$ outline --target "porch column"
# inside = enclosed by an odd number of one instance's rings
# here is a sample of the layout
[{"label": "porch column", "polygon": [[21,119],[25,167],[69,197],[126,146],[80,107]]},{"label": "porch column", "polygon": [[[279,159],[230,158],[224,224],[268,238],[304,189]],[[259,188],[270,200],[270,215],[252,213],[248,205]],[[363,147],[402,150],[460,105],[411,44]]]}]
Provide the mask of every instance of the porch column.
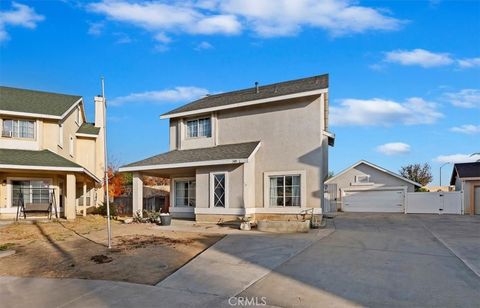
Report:
[{"label": "porch column", "polygon": [[87,184],[85,180],[83,183],[83,216],[86,216],[87,210]]},{"label": "porch column", "polygon": [[138,211],[141,217],[142,215],[143,217],[143,182],[141,173],[135,172],[137,173],[133,173],[133,181],[132,185],[133,191],[132,199],[133,197],[133,202],[132,206],[133,210],[133,215],[135,215]]},{"label": "porch column", "polygon": [[95,206],[95,189],[96,188],[92,187],[89,192],[90,196],[90,204],[88,205],[92,206]]},{"label": "porch column", "polygon": [[65,207],[64,212],[66,219],[70,220],[74,220],[76,217],[76,207],[75,209],[76,201],[76,178],[74,174],[67,174],[66,177],[66,190]]}]

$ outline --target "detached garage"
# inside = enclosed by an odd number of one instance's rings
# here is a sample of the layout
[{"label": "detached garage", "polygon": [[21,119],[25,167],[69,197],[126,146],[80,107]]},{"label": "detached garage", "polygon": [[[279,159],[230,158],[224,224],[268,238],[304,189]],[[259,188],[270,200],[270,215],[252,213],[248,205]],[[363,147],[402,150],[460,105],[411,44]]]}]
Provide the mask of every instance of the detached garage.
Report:
[{"label": "detached garage", "polygon": [[404,213],[405,209],[405,201],[407,192],[414,192],[416,187],[422,187],[419,183],[414,182],[399,175],[369,162],[362,160],[351,166],[325,182],[325,198],[326,210],[330,212],[340,210],[347,212],[377,212]]}]

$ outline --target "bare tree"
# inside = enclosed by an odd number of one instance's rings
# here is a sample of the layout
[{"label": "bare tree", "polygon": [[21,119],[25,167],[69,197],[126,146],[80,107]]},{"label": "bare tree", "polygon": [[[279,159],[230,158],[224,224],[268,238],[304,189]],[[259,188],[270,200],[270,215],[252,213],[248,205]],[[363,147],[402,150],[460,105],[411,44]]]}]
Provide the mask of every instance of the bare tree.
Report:
[{"label": "bare tree", "polygon": [[424,186],[431,182],[433,178],[430,165],[427,163],[423,164],[412,164],[404,166],[401,167],[400,171],[399,171],[402,176],[410,180],[418,183]]}]

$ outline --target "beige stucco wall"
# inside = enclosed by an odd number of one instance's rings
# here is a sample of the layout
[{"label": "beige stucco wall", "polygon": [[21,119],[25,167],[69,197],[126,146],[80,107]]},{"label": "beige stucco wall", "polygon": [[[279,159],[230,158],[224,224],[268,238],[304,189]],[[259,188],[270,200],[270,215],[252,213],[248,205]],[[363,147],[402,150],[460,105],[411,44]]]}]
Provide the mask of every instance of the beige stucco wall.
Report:
[{"label": "beige stucco wall", "polygon": [[244,206],[243,193],[243,165],[227,165],[221,166],[200,167],[196,169],[196,208],[210,208],[210,172],[226,172],[228,179],[228,208],[241,208]]},{"label": "beige stucco wall", "polygon": [[[415,192],[415,187],[414,185],[388,174],[370,166],[365,164],[360,164],[335,178],[334,180],[328,183],[328,185],[337,185],[337,198],[340,198],[340,189],[356,188],[369,187],[392,187],[407,186],[407,192]],[[356,176],[360,176],[362,175],[370,175],[370,182],[374,183],[374,186],[370,185],[352,185],[354,182]],[[336,197],[333,195],[332,199]]]},{"label": "beige stucco wall", "polygon": [[76,158],[77,156],[76,162],[91,171],[95,172],[96,166],[96,154],[95,156],[96,148],[96,140],[93,138],[77,138]]},{"label": "beige stucco wall", "polygon": [[326,170],[322,171],[323,167],[322,160],[323,155],[321,132],[323,121],[321,117],[321,98],[317,97],[304,98],[231,110],[218,113],[218,144],[238,143],[252,141],[262,141],[261,146],[255,157],[255,207],[264,207],[263,177],[265,172],[280,171],[306,171],[306,207],[320,207],[322,196],[320,189]]}]

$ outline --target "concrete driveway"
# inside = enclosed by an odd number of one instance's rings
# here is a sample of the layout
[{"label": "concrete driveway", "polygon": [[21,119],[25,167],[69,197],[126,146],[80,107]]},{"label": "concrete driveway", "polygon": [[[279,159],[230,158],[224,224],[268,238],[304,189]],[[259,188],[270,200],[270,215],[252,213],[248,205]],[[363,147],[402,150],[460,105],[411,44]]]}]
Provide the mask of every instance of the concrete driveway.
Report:
[{"label": "concrete driveway", "polygon": [[480,255],[480,217],[388,214],[356,214],[342,214],[333,220],[336,229],[334,233],[320,240],[255,283],[237,296],[249,298],[267,296],[267,304],[282,307],[355,306],[384,307],[479,307],[480,291],[480,277],[454,254],[458,251],[465,256],[471,257],[471,264],[476,264]]}]

